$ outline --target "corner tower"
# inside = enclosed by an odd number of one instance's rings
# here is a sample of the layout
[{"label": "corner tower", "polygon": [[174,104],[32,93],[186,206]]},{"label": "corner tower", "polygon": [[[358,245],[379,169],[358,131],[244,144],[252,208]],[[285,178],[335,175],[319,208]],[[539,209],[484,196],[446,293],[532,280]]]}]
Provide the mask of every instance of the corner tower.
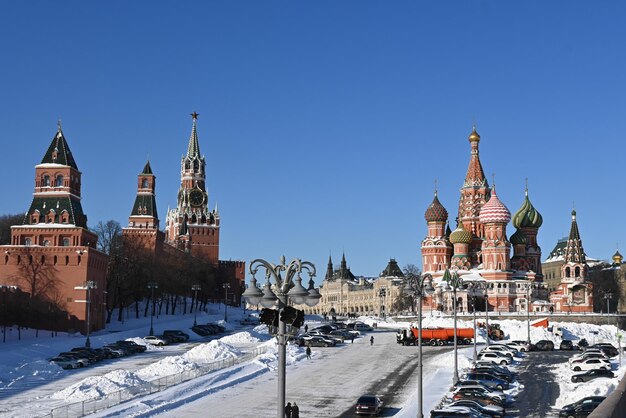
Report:
[{"label": "corner tower", "polygon": [[205,158],[200,152],[199,142],[197,132],[197,125],[198,113],[192,112],[192,129],[188,144],[187,154],[181,158],[181,182],[177,199],[177,207],[169,211],[166,221],[166,242],[176,247],[190,252],[195,256],[202,256],[217,265],[219,258],[219,226],[220,222],[217,205],[213,211],[208,208],[208,195],[206,188]]}]

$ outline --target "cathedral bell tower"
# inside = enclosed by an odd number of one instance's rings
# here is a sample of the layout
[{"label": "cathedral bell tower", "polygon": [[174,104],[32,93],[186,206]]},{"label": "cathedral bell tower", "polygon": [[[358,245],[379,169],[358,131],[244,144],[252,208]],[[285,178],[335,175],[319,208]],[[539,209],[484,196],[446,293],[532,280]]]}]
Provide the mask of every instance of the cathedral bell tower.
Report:
[{"label": "cathedral bell tower", "polygon": [[166,239],[169,244],[190,252],[195,256],[203,256],[217,265],[219,258],[219,216],[216,205],[215,210],[208,210],[208,196],[205,183],[206,177],[205,166],[205,158],[200,152],[197,130],[198,113],[192,112],[192,130],[188,145],[187,154],[181,158],[181,182],[177,199],[177,207],[169,211],[166,222]]}]

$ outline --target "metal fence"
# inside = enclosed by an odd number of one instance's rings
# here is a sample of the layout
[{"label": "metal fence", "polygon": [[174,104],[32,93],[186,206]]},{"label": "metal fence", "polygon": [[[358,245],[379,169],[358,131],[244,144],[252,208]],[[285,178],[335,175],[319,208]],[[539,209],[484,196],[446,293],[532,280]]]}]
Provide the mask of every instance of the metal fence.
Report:
[{"label": "metal fence", "polygon": [[233,366],[240,363],[250,360],[261,354],[267,352],[267,346],[263,346],[256,348],[250,352],[238,357],[234,357],[213,362],[207,364],[191,370],[158,378],[140,385],[134,386],[110,393],[103,397],[81,401],[53,408],[50,412],[38,417],[62,418],[69,418],[82,417],[120,404],[127,401],[151,394],[159,392],[179,384],[208,374],[216,370]]}]

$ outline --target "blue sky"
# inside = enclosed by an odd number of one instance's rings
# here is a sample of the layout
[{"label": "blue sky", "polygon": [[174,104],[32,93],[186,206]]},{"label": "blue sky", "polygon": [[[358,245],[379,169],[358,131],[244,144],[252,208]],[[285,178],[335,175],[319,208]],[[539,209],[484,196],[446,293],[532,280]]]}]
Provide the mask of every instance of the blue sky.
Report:
[{"label": "blue sky", "polygon": [[392,256],[402,265],[421,264],[420,242],[427,232],[423,214],[432,199],[434,180],[438,178],[440,199],[454,218],[469,157],[468,135],[474,121],[481,136],[481,158],[488,177],[495,173],[499,198],[514,212],[522,205],[525,177],[529,179],[530,199],[545,219],[538,238],[545,256],[569,229],[573,201],[587,255],[607,259],[624,240],[623,145],[625,139],[626,91],[626,6],[619,2],[545,1],[506,2],[492,1],[414,2],[333,1],[167,2],[159,1],[63,2],[0,3],[0,121],[2,128],[2,175],[5,181],[0,214],[27,211],[34,185],[34,165],[40,161],[55,132],[59,117],[83,178],[83,206],[91,225],[114,218],[125,226],[136,193],[136,177],[148,157],[157,176],[157,196],[162,227],[168,206],[176,205],[181,155],[186,151],[193,110],[199,113],[200,150],[206,155],[210,205],[218,203],[222,219],[221,258],[247,260],[259,257],[277,261],[281,254],[313,261],[323,277],[329,253],[337,263],[344,251],[355,275],[378,275]]}]

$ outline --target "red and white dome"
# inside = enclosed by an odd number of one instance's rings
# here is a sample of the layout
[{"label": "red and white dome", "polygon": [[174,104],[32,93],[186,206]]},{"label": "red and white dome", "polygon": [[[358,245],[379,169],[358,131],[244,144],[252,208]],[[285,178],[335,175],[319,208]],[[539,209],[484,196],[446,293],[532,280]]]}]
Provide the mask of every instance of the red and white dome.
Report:
[{"label": "red and white dome", "polygon": [[499,200],[496,194],[494,189],[491,196],[490,200],[483,206],[480,212],[479,217],[480,222],[484,224],[491,223],[500,223],[507,224],[511,219],[511,214],[507,207]]}]

